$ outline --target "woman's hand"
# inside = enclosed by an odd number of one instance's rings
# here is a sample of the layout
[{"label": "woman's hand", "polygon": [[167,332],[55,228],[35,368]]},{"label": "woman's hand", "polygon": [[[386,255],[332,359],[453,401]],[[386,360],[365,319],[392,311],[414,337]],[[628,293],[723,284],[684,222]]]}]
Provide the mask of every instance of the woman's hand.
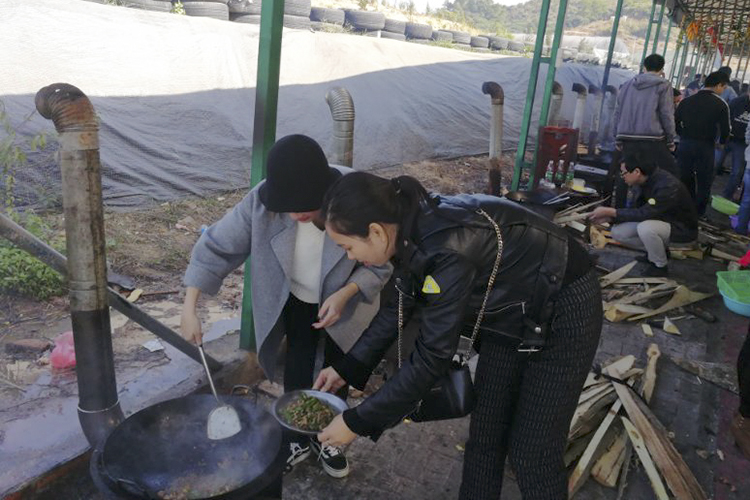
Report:
[{"label": "woman's hand", "polygon": [[202,335],[201,322],[196,312],[196,305],[200,292],[197,288],[192,287],[188,287],[185,298],[181,315],[180,332],[185,339],[199,345],[202,343]]},{"label": "woman's hand", "polygon": [[354,283],[349,283],[336,292],[331,295],[323,302],[318,315],[319,321],[311,325],[317,329],[322,329],[332,325],[339,320],[347,303],[359,290],[358,286]]},{"label": "woman's hand", "polygon": [[313,390],[319,390],[325,392],[335,392],[346,384],[346,382],[336,371],[333,367],[328,367],[322,370],[321,370],[313,386]]},{"label": "woman's hand", "polygon": [[320,443],[330,446],[339,447],[344,447],[353,441],[358,436],[349,429],[344,420],[342,414],[338,414],[333,420],[325,429],[319,433],[317,437]]}]

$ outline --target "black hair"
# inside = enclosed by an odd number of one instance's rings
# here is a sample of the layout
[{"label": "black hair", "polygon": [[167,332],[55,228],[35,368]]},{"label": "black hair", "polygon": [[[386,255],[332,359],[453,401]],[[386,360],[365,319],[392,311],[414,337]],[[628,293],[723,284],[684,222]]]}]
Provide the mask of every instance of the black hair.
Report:
[{"label": "black hair", "polygon": [[732,72],[732,68],[728,66],[721,66],[717,71],[724,73],[729,77],[731,76]]},{"label": "black hair", "polygon": [[326,222],[338,233],[349,236],[368,237],[370,223],[387,223],[400,225],[403,236],[409,238],[414,221],[422,203],[431,203],[428,192],[414,177],[404,176],[388,179],[364,172],[353,172],[338,179],[328,190],[323,201],[322,214]]},{"label": "black hair", "polygon": [[657,166],[654,160],[650,158],[642,148],[635,146],[626,150],[623,159],[625,165],[625,169],[629,172],[633,172],[637,168],[641,171],[643,175],[648,176],[652,175],[656,171]]},{"label": "black hair", "polygon": [[680,94],[682,94],[680,90],[673,88],[673,97],[677,97],[682,95]]},{"label": "black hair", "polygon": [[712,88],[718,85],[722,84],[729,85],[729,76],[725,72],[719,71],[715,71],[707,76],[704,83],[704,87]]},{"label": "black hair", "polygon": [[661,55],[657,54],[652,54],[644,59],[644,66],[646,70],[650,72],[654,72],[661,71],[664,67],[665,63],[665,59]]},{"label": "black hair", "polygon": [[748,83],[742,83],[741,85],[739,94],[744,94],[748,93],[748,89],[750,86]]},{"label": "black hair", "polygon": [[737,94],[739,95],[740,91],[740,81],[735,79],[730,82],[730,86],[734,89]]}]

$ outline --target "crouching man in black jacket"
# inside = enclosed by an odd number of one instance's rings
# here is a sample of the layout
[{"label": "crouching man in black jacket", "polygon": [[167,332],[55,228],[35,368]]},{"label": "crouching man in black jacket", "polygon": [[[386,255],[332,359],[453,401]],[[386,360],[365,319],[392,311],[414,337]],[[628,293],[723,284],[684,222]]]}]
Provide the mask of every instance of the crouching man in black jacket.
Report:
[{"label": "crouching man in black jacket", "polygon": [[670,241],[682,243],[694,241],[698,235],[697,212],[685,185],[670,173],[660,169],[640,152],[634,152],[627,155],[621,167],[621,175],[627,186],[640,188],[640,194],[633,208],[598,207],[591,215],[591,219],[596,222],[611,221],[615,223],[610,233],[615,240],[633,248],[644,249],[648,255],[636,259],[651,264],[643,275],[648,276],[668,276],[668,264],[667,248]]}]

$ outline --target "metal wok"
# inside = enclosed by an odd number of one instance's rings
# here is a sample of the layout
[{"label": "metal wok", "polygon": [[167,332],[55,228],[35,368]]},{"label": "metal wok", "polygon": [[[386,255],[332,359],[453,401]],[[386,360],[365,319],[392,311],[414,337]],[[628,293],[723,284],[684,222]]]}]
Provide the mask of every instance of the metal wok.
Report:
[{"label": "metal wok", "polygon": [[238,411],[242,425],[242,432],[223,440],[209,440],[206,431],[206,423],[209,412],[217,405],[212,395],[192,395],[167,401],[144,409],[132,415],[115,428],[92,455],[91,472],[98,489],[117,498],[180,499],[245,499],[253,497],[279,478],[284,466],[285,458],[281,452],[282,434],[280,426],[270,414],[246,398],[225,396],[224,400]]}]

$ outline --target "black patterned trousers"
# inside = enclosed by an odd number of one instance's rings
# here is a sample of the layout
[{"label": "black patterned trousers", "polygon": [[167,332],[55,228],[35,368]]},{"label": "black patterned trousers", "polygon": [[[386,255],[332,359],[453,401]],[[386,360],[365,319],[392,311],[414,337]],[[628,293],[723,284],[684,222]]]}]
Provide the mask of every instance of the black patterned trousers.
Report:
[{"label": "black patterned trousers", "polygon": [[471,418],[469,440],[466,446],[460,500],[499,500],[505,461],[508,454],[524,500],[567,500],[567,478],[563,458],[570,423],[581,390],[597,349],[602,323],[601,289],[594,271],[589,273],[563,288],[555,305],[555,314],[549,339],[543,351],[532,354],[518,353],[516,348],[482,341],[475,380],[478,401]]}]

